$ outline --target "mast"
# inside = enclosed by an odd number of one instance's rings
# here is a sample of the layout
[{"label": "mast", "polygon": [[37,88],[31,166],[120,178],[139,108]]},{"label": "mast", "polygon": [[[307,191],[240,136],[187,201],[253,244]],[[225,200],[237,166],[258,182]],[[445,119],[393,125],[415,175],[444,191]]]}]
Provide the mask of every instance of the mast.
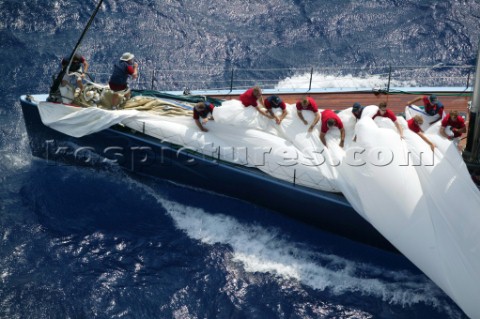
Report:
[{"label": "mast", "polygon": [[86,33],[90,27],[100,7],[104,0],[100,0],[90,18],[79,39],[72,52],[69,57],[69,61],[68,64],[63,66],[62,69],[54,81],[50,89],[49,96],[46,101],[53,102],[61,102],[62,100],[61,94],[59,88],[61,82],[67,71],[70,67],[74,56],[84,37]]},{"label": "mast", "polygon": [[480,40],[479,42],[477,56],[476,71],[475,82],[472,102],[470,110],[470,121],[468,134],[467,139],[467,146],[466,148],[467,152],[471,152],[470,155],[469,161],[474,163],[479,161],[480,141],[480,113],[479,115],[480,107]]}]

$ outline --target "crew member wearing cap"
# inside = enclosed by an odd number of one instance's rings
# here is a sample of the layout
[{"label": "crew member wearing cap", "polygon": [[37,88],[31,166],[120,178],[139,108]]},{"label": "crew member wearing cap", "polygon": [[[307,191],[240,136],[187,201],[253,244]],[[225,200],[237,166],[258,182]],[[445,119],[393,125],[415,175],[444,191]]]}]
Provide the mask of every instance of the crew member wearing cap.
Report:
[{"label": "crew member wearing cap", "polygon": [[[203,102],[201,102],[197,103],[194,107],[193,113],[193,117],[197,126],[200,130],[204,132],[208,132],[208,129],[204,127],[204,123],[205,125],[210,119],[213,120],[213,116],[212,114],[214,109],[214,105],[211,103],[207,101]],[[202,118],[202,122],[201,123],[200,118]]]},{"label": "crew member wearing cap", "polygon": [[[352,107],[352,113],[355,117],[357,121],[361,118],[363,111],[365,107],[360,104],[361,103],[355,102]],[[356,142],[356,135],[354,135],[353,141]]]},{"label": "crew member wearing cap", "polygon": [[[75,53],[72,59],[70,66],[62,80],[61,85],[64,86],[68,84],[66,83],[70,83],[73,85],[77,85],[80,90],[83,90],[83,85],[82,80],[87,72],[89,67],[89,63],[81,54]],[[69,63],[69,58],[65,57],[61,60],[62,67],[66,67]],[[82,69],[83,66],[83,71]]]},{"label": "crew member wearing cap", "polygon": [[312,111],[315,115],[315,117],[310,126],[308,130],[308,132],[312,132],[315,125],[319,122],[320,118],[320,114],[318,111],[318,107],[316,103],[313,98],[309,97],[304,97],[304,98],[296,103],[297,113],[298,116],[305,125],[309,124],[308,123],[304,118],[302,112],[302,111],[307,110]]},{"label": "crew member wearing cap", "polygon": [[431,116],[439,115],[438,119],[435,120],[429,123],[431,125],[442,119],[444,111],[444,107],[442,103],[438,100],[437,96],[432,94],[433,95],[428,96],[418,97],[406,103],[409,105],[421,100],[423,101],[424,109],[427,114]]},{"label": "crew member wearing cap", "polygon": [[[265,109],[266,107],[268,113],[274,118],[277,124],[280,124],[283,119],[285,118],[288,113],[286,109],[286,105],[278,96],[274,95],[265,99]],[[279,117],[273,112],[272,108],[278,109],[278,108],[282,109],[282,113]]]},{"label": "crew member wearing cap", "polygon": [[120,101],[120,91],[126,91],[124,95],[127,101],[130,97],[131,93],[128,87],[128,77],[130,76],[135,80],[138,76],[138,63],[133,61],[134,55],[128,52],[123,54],[118,62],[114,64],[113,70],[109,80],[109,87],[114,93],[112,97],[112,108],[115,109],[117,108]]},{"label": "crew member wearing cap", "polygon": [[327,147],[325,136],[329,129],[335,126],[339,129],[340,129],[341,139],[339,145],[339,146],[343,148],[344,144],[345,134],[345,130],[343,124],[341,120],[337,115],[336,113],[331,110],[326,110],[321,113],[321,128],[320,139],[323,144]]},{"label": "crew member wearing cap", "polygon": [[273,118],[270,114],[266,113],[264,109],[261,107],[257,107],[259,103],[258,104],[259,100],[262,107],[264,104],[263,97],[261,88],[257,86],[256,86],[249,89],[240,95],[239,98],[242,103],[245,107],[253,106],[259,113],[268,118]]},{"label": "crew member wearing cap", "polygon": [[355,117],[357,120],[361,118],[362,113],[365,107],[363,106],[361,106],[361,104],[357,102],[355,102],[352,107],[352,112]]}]

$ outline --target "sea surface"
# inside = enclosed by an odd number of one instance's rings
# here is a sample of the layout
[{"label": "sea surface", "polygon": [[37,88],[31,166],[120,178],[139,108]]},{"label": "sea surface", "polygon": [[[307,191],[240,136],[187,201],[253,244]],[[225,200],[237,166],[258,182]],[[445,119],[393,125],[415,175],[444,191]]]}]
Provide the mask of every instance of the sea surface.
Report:
[{"label": "sea surface", "polygon": [[[0,0],[0,213],[0,318],[467,318],[453,301],[403,256],[371,248],[321,231],[246,202],[163,180],[138,179],[114,167],[109,169],[78,167],[56,164],[31,157],[18,98],[21,94],[47,93],[62,57],[71,53],[97,3],[89,0]],[[383,0],[371,1],[324,0],[229,0],[105,0],[79,49],[99,78],[108,74],[112,63],[126,51],[134,53],[139,63],[142,81],[132,85],[150,84],[159,90],[182,90],[186,88],[216,87],[230,79],[233,70],[243,70],[250,79],[259,75],[259,69],[269,69],[270,78],[275,80],[304,74],[284,69],[315,70],[324,77],[358,76],[358,71],[338,72],[346,66],[360,70],[386,66],[474,65],[480,36],[480,1]]]}]

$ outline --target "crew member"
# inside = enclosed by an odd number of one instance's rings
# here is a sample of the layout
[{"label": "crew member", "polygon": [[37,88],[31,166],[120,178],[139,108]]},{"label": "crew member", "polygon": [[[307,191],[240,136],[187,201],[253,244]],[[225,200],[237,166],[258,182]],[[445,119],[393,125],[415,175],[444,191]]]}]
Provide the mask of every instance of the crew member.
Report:
[{"label": "crew member", "polygon": [[110,89],[114,92],[112,99],[112,108],[114,109],[118,108],[118,104],[120,103],[120,94],[123,94],[127,101],[130,97],[131,93],[128,87],[128,79],[130,75],[135,80],[138,76],[138,63],[133,61],[134,57],[133,53],[125,52],[121,57],[119,61],[114,64],[112,73],[109,80],[109,85]]},{"label": "crew member", "polygon": [[439,115],[438,116],[438,118],[429,123],[431,125],[442,119],[444,111],[444,107],[442,103],[438,100],[437,96],[432,94],[433,95],[427,96],[421,96],[414,99],[408,102],[407,101],[407,105],[410,105],[418,101],[422,100],[425,112],[426,113],[431,116]]},{"label": "crew member", "polygon": [[[268,118],[272,119],[273,117],[264,110],[263,107],[264,105],[262,92],[260,88],[261,87],[256,86],[249,89],[240,95],[239,98],[242,103],[245,107],[253,106],[259,113]],[[262,107],[258,107],[259,102]]]},{"label": "crew member", "polygon": [[316,115],[310,126],[308,130],[308,132],[312,132],[315,126],[318,122],[320,119],[320,114],[318,110],[318,107],[316,103],[313,98],[309,97],[305,97],[301,100],[297,101],[296,106],[297,110],[297,114],[301,121],[306,125],[308,125],[308,123],[304,118],[302,112],[307,110],[312,112]]},{"label": "crew member", "polygon": [[355,102],[352,107],[352,112],[356,119],[358,120],[360,119],[362,114],[365,107],[360,104],[361,103]]},{"label": "crew member", "polygon": [[394,124],[399,132],[401,138],[403,139],[403,130],[400,124],[398,123],[396,115],[389,109],[387,109],[387,103],[382,101],[379,105],[379,110],[373,117],[374,120],[377,116],[389,118]]},{"label": "crew member", "polygon": [[[83,90],[83,79],[88,71],[89,64],[85,57],[77,53],[75,53],[73,57],[69,68],[65,74],[60,85],[65,86],[68,82],[74,86],[76,85],[81,90]],[[69,58],[64,57],[61,62],[62,67],[66,67],[69,63]]]},{"label": "crew member", "polygon": [[[200,130],[204,132],[208,132],[208,129],[204,126],[209,120],[213,120],[213,116],[212,114],[214,109],[214,105],[212,103],[205,101],[206,102],[201,102],[197,103],[194,107],[193,114],[193,119],[194,119],[197,126]],[[202,121],[200,121],[200,118],[202,118]]]},{"label": "crew member", "polygon": [[340,141],[339,146],[343,148],[344,144],[345,134],[345,130],[343,124],[341,120],[336,113],[331,110],[326,110],[321,113],[321,128],[320,139],[323,144],[327,147],[325,136],[329,129],[335,126],[340,129],[341,138]]},{"label": "crew member", "polygon": [[[286,109],[286,105],[284,101],[281,100],[278,96],[274,95],[265,99],[265,106],[267,110],[267,111],[275,120],[277,124],[280,124],[285,117],[286,117],[288,113]],[[273,112],[272,108],[278,109],[279,107],[282,111],[282,115],[278,116]]]},{"label": "crew member", "polygon": [[426,143],[430,145],[431,150],[434,151],[435,145],[435,144],[428,139],[423,132],[421,128],[421,124],[422,125],[424,121],[422,116],[420,115],[415,115],[414,117],[407,121],[408,128],[412,131],[418,134]]},{"label": "crew member", "polygon": [[[466,126],[463,117],[459,116],[457,110],[451,110],[441,122],[440,133],[443,136],[453,141],[453,142],[458,148],[460,141],[462,133],[466,133]],[[446,131],[447,127],[451,128],[451,132],[454,135],[449,135]]]}]

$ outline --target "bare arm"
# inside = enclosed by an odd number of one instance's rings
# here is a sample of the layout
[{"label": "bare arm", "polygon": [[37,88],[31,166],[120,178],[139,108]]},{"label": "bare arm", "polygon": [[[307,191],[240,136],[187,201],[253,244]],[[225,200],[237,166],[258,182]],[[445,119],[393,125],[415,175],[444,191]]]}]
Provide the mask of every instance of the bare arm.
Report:
[{"label": "bare arm", "polygon": [[260,98],[258,100],[263,108],[266,108],[265,105],[264,99],[262,94],[261,96],[260,94]]},{"label": "bare arm", "polygon": [[204,127],[203,126],[200,121],[199,119],[195,119],[195,122],[197,126],[200,130],[204,132],[208,132],[208,129]]},{"label": "bare arm", "polygon": [[259,111],[259,113],[268,118],[272,119],[274,118],[273,115],[268,114],[271,112],[266,112],[271,110],[266,109],[264,101],[263,95],[259,95],[261,96],[258,99],[257,97],[257,101],[259,105],[256,106],[257,111]]},{"label": "bare arm", "polygon": [[136,61],[133,66],[134,70],[134,73],[132,74],[132,78],[135,79],[138,77],[138,64]]},{"label": "bare arm", "polygon": [[440,135],[448,139],[450,137],[446,134],[445,129],[447,129],[443,126],[441,126],[439,131]]},{"label": "bare arm", "polygon": [[302,112],[303,111],[297,110],[297,114],[302,122],[306,125],[309,123],[304,119]]},{"label": "bare arm", "polygon": [[421,100],[423,97],[421,96],[419,97],[418,97],[408,102],[407,101],[407,105],[410,105],[416,102]]},{"label": "bare arm", "polygon": [[400,137],[401,138],[403,139],[404,138],[403,134],[403,130],[402,126],[397,122],[399,121],[395,121],[394,123],[398,131],[399,131]]},{"label": "bare arm", "polygon": [[428,144],[429,144],[432,151],[434,151],[435,145],[435,144],[428,139],[422,132],[418,132],[417,134]]},{"label": "bare arm", "polygon": [[341,135],[341,139],[339,145],[339,146],[343,148],[344,146],[345,134],[345,130],[343,127],[340,131]]},{"label": "bare arm", "polygon": [[287,115],[288,113],[286,109],[281,111],[283,112],[282,113],[278,119],[277,125],[278,124],[280,124]]},{"label": "bare arm", "polygon": [[274,112],[271,110],[273,109],[267,109],[268,113],[272,116],[273,119],[275,119],[276,124],[280,124],[281,122],[285,117],[287,113],[287,111],[286,110],[282,110],[282,113],[279,118],[276,114],[275,116]]},{"label": "bare arm", "polygon": [[327,146],[325,137],[325,133],[321,132],[320,135],[320,139],[322,143],[323,143],[326,148]]},{"label": "bare arm", "polygon": [[259,113],[268,118],[273,119],[273,116],[269,114],[259,105],[256,107],[255,107]]},{"label": "bare arm", "polygon": [[[441,125],[440,132],[439,130],[440,134],[441,135],[446,138],[449,139],[454,138],[452,137],[447,135],[445,131],[446,128],[442,126]],[[463,126],[465,127],[459,129],[455,128],[452,128],[452,132],[457,133],[465,133],[466,131],[466,126]]]},{"label": "bare arm", "polygon": [[270,109],[266,109],[268,114],[272,117],[271,118],[275,119],[276,123],[279,124],[279,120],[277,116],[274,113],[271,108]]},{"label": "bare arm", "polygon": [[319,122],[320,118],[320,113],[318,111],[315,113],[315,117],[308,131],[310,132],[314,129],[315,125]]},{"label": "bare arm", "polygon": [[89,68],[89,64],[87,60],[85,59],[84,58],[83,67],[84,65],[83,69],[83,73],[87,73]]}]

